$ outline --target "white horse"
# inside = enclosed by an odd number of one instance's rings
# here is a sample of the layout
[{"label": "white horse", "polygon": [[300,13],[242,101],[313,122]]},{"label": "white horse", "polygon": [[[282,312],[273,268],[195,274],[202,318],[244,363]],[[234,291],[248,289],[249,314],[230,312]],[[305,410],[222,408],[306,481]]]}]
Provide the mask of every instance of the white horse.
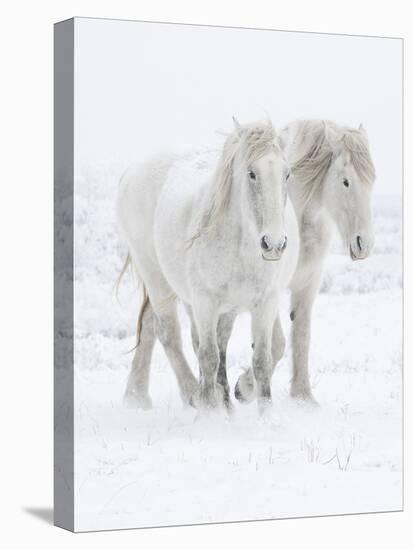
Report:
[{"label": "white horse", "polygon": [[[138,323],[138,342],[125,394],[126,400],[134,406],[146,408],[152,405],[148,393],[150,361],[156,336],[160,340],[175,372],[183,400],[204,407],[214,408],[223,401],[230,406],[225,364],[220,367],[220,357],[224,357],[233,320],[240,311],[250,311],[254,348],[252,361],[260,411],[271,401],[271,346],[272,328],[277,317],[280,291],[287,286],[295,269],[298,256],[298,227],[293,207],[287,196],[286,187],[288,169],[279,138],[270,123],[242,126],[237,123],[235,131],[229,135],[211,171],[211,155],[194,154],[183,159],[173,155],[157,157],[141,166],[129,169],[121,180],[117,207],[119,223],[127,242],[130,258],[144,286],[145,296]],[[200,370],[199,385],[183,354],[176,308],[176,296],[185,304],[193,322],[193,341],[196,348]]]},{"label": "white horse", "polygon": [[[352,261],[368,258],[374,243],[371,211],[371,194],[376,172],[370,155],[367,135],[361,124],[358,129],[341,126],[329,121],[315,120],[301,120],[288,125],[282,132],[286,145],[286,152],[291,168],[291,176],[288,182],[288,194],[293,203],[299,225],[300,249],[298,265],[291,283],[291,304],[293,371],[291,396],[314,402],[309,379],[308,358],[309,353],[312,307],[319,288],[325,261],[329,248],[333,227],[337,228]],[[242,401],[250,401],[255,398],[256,390],[253,374],[249,368],[238,380],[235,391],[236,397]],[[273,331],[273,349],[278,350],[274,358],[273,370],[283,354],[286,342],[278,318]]]}]

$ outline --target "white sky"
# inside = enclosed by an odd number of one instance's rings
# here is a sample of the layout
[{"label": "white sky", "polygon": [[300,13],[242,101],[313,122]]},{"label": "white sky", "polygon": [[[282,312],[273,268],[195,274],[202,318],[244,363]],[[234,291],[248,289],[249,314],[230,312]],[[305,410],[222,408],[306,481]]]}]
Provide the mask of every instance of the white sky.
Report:
[{"label": "white sky", "polygon": [[75,141],[77,160],[89,163],[133,162],[160,148],[185,145],[208,146],[217,139],[216,130],[232,130],[232,114],[242,122],[262,119],[268,112],[275,126],[281,126],[297,118],[327,118],[356,127],[361,121],[369,133],[372,154],[378,173],[376,193],[400,193],[402,184],[402,41],[396,39],[332,36],[301,33],[143,23],[111,20],[76,19],[75,61]]}]

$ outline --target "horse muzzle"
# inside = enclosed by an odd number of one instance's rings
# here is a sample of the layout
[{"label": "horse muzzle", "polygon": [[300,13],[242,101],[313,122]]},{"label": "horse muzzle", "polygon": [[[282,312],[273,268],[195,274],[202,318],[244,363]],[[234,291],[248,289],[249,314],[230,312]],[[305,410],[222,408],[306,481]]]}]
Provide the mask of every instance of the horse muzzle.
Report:
[{"label": "horse muzzle", "polygon": [[262,258],[267,261],[276,261],[280,260],[287,246],[287,238],[286,234],[274,247],[271,240],[268,235],[264,235],[261,239],[260,245],[261,243]]},{"label": "horse muzzle", "polygon": [[360,235],[355,236],[350,242],[349,249],[350,256],[353,261],[361,260],[365,259],[369,256],[373,246],[373,242],[369,239],[365,239]]}]

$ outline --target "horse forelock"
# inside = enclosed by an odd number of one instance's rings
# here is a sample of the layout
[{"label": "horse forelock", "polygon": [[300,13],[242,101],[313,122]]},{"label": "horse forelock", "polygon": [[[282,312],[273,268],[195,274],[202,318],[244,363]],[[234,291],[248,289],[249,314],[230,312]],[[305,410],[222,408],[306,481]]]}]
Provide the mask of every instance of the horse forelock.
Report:
[{"label": "horse forelock", "polygon": [[367,185],[372,185],[376,177],[375,168],[371,158],[368,143],[366,138],[360,131],[349,128],[346,128],[343,132],[342,140],[343,140],[344,149],[349,155],[350,161],[361,181]]},{"label": "horse forelock", "polygon": [[334,159],[341,154],[347,154],[349,159],[361,181],[370,186],[375,178],[375,169],[370,154],[367,139],[361,131],[346,127],[341,127],[330,121],[315,120],[313,121],[304,121],[300,124],[293,142],[293,157],[291,163],[291,171],[301,185],[302,201],[307,202],[323,183]]},{"label": "horse forelock", "polygon": [[303,202],[307,202],[321,185],[325,178],[333,160],[334,152],[331,144],[327,137],[325,124],[321,121],[304,121],[298,125],[297,134],[294,136],[291,163],[291,171],[293,175],[300,184],[300,188]]}]

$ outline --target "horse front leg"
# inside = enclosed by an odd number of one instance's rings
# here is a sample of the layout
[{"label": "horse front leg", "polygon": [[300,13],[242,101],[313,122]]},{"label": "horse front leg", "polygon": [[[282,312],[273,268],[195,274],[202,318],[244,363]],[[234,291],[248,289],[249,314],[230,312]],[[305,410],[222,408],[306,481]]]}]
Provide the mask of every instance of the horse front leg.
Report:
[{"label": "horse front leg", "polygon": [[[240,375],[236,384],[234,393],[237,400],[244,403],[249,403],[255,399],[257,394],[256,389],[256,384],[252,368],[249,367]],[[285,351],[286,343],[285,337],[281,325],[279,315],[274,324],[272,336],[272,367],[271,376],[272,376],[278,363],[283,356]]]},{"label": "horse front leg", "polygon": [[200,299],[198,298],[193,306],[193,313],[196,324],[197,332],[199,340],[198,351],[198,357],[200,372],[199,390],[194,398],[194,404],[202,408],[211,409],[215,408],[222,403],[223,396],[219,389],[217,382],[217,378],[219,363],[219,351],[217,335],[218,315],[218,311],[214,304],[207,299]]},{"label": "horse front leg", "polygon": [[264,413],[267,408],[271,405],[271,390],[272,366],[272,335],[275,320],[278,314],[278,300],[267,300],[266,303],[255,309],[252,313],[252,335],[254,344],[253,353],[253,372],[256,384],[256,388],[258,403],[258,409],[260,414]]},{"label": "horse front leg", "polygon": [[231,335],[236,315],[236,311],[231,311],[221,315],[218,322],[217,331],[217,340],[219,351],[219,364],[217,376],[217,382],[222,387],[224,403],[228,410],[232,410],[232,405],[230,397],[230,390],[227,375],[226,362],[227,348],[229,339]]},{"label": "horse front leg", "polygon": [[314,301],[319,285],[319,277],[309,282],[304,288],[297,291],[292,290],[291,299],[291,311],[290,315],[292,322],[291,336],[293,360],[293,375],[290,393],[292,397],[316,404],[317,403],[312,394],[309,373],[309,353],[311,337],[311,317]]},{"label": "horse front leg", "polygon": [[[227,409],[231,411],[232,405],[230,395],[230,390],[227,376],[226,361],[227,345],[232,332],[233,325],[236,317],[236,310],[220,315],[217,327],[217,340],[219,352],[219,364],[217,376],[217,383],[222,387],[224,403]],[[189,305],[185,305],[191,324],[191,334],[193,349],[196,355],[198,356],[199,348],[199,340],[198,331],[192,310]]]}]

